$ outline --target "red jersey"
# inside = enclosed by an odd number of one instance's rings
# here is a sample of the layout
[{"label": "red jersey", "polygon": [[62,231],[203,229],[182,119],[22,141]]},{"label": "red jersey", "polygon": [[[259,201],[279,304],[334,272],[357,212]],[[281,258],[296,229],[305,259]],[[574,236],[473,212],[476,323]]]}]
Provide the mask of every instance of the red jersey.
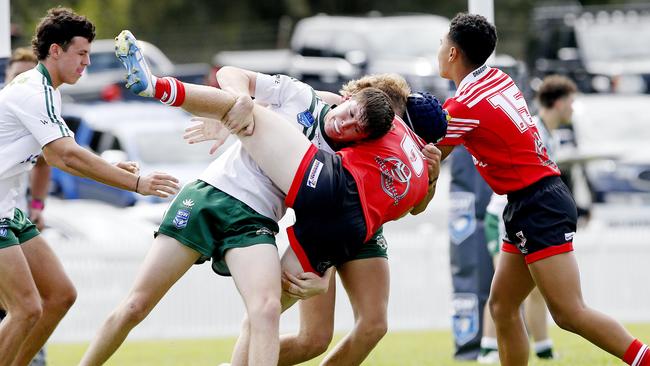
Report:
[{"label": "red jersey", "polygon": [[343,148],[336,153],[342,157],[343,166],[354,178],[358,189],[367,229],[365,241],[369,240],[372,236],[385,222],[398,219],[406,213],[426,196],[428,189],[428,171],[427,164],[421,151],[421,147],[425,144],[419,137],[408,128],[402,120],[397,117],[393,120],[393,128],[382,138],[357,144],[352,148]]},{"label": "red jersey", "polygon": [[447,100],[443,106],[450,115],[446,137],[437,145],[464,145],[472,155],[478,171],[496,194],[504,194],[522,189],[547,176],[561,175],[556,165],[548,156],[547,151],[530,114],[525,100],[521,92],[510,77],[500,70],[483,65],[466,76],[460,84],[454,97]]}]

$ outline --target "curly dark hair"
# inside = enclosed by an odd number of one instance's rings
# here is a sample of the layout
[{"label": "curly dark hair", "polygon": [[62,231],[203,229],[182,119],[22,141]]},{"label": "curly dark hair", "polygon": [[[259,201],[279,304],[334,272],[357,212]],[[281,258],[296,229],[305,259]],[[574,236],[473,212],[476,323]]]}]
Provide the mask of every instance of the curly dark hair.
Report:
[{"label": "curly dark hair", "polygon": [[55,43],[59,45],[66,51],[70,43],[74,37],[78,36],[86,38],[88,42],[92,42],[95,36],[95,26],[85,16],[77,15],[73,10],[62,7],[56,7],[48,10],[47,14],[40,22],[36,28],[36,32],[32,40],[32,47],[39,61],[44,59],[48,56],[50,46]]},{"label": "curly dark hair", "polygon": [[557,100],[561,99],[577,92],[577,88],[575,83],[567,77],[559,75],[551,75],[544,78],[542,83],[539,88],[537,98],[541,106],[545,108],[551,108]]},{"label": "curly dark hair", "polygon": [[497,42],[497,33],[496,29],[485,17],[476,14],[458,13],[451,21],[448,37],[456,46],[458,46],[468,62],[473,66],[477,67],[483,65],[491,54],[494,52]]},{"label": "curly dark hair", "polygon": [[363,89],[352,95],[352,99],[356,100],[361,108],[359,119],[363,126],[364,130],[368,135],[367,139],[370,140],[379,138],[385,135],[391,128],[393,119],[395,115],[391,105],[389,96],[378,88],[369,87]]}]

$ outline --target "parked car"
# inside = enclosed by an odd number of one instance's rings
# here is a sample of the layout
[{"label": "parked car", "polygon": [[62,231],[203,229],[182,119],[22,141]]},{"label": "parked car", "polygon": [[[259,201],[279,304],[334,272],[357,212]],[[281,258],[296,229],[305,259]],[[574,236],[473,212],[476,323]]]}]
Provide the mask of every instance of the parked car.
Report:
[{"label": "parked car", "polygon": [[[123,88],[125,71],[123,66],[115,56],[115,42],[112,38],[92,41],[90,58],[91,62],[80,79],[73,85],[64,84],[60,88],[63,96],[76,102],[93,101],[109,98],[132,98],[132,93],[123,93]],[[149,42],[137,40],[142,49],[152,72],[157,75],[174,76],[184,81],[200,84],[204,83],[209,71],[209,65],[200,63],[175,65],[159,48]]]},{"label": "parked car", "polygon": [[647,146],[650,139],[650,116],[647,112],[647,107],[650,103],[650,95],[591,94],[587,95],[579,95],[574,103],[574,126],[578,148],[574,158],[585,161],[585,173],[594,203],[640,204],[650,206],[650,151]]},{"label": "parked car", "polygon": [[400,74],[405,77],[414,90],[428,91],[438,96],[447,96],[449,89],[449,82],[439,77],[436,56],[440,39],[448,29],[449,19],[440,16],[428,14],[414,15],[384,16],[339,16],[321,15],[305,18],[297,22],[291,37],[291,49],[239,51],[225,51],[217,53],[213,60],[217,69],[221,66],[229,65],[267,73],[283,73],[294,77],[309,84],[316,89],[336,92],[346,82],[366,74],[391,72]]},{"label": "parked car", "polygon": [[[74,132],[76,141],[111,162],[130,160],[139,162],[142,174],[147,174],[153,171],[162,171],[173,175],[180,179],[182,184],[196,178],[217,155],[208,155],[209,146],[205,144],[189,145],[182,139],[183,131],[190,123],[190,115],[180,109],[168,107],[158,103],[129,101],[124,102],[81,104],[64,104],[62,116]],[[141,200],[152,202],[159,202],[163,199],[151,196],[146,197],[104,185],[92,180],[71,175],[57,169],[52,170],[52,190],[54,194],[66,198],[87,198],[100,200],[119,206],[130,206]]]},{"label": "parked car", "polygon": [[[404,76],[414,90],[425,90],[437,95],[446,95],[449,89],[449,82],[438,76],[437,53],[439,46],[439,41],[447,31],[449,26],[449,18],[430,14],[417,15],[373,16],[362,17],[319,15],[303,19],[297,23],[291,41],[291,48],[297,55],[307,58],[305,65],[314,57],[331,57],[345,60],[356,69],[356,75],[342,75],[333,87],[338,88],[345,79],[354,78],[366,74],[393,72]],[[290,71],[295,77],[313,76],[314,72],[306,72],[297,67]]]}]

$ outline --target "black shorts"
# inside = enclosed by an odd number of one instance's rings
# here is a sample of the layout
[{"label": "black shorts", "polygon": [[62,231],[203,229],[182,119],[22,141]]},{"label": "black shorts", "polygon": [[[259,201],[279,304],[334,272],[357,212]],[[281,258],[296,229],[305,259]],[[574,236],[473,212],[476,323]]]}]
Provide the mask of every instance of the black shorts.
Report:
[{"label": "black shorts", "polygon": [[575,202],[568,188],[557,175],[543,178],[537,182],[521,190],[508,194],[508,203],[505,208],[503,215],[506,232],[502,248],[504,252],[519,254],[523,254],[527,263],[529,264],[541,259],[573,250],[573,238],[576,230],[577,218],[577,211]]},{"label": "black shorts", "polygon": [[343,168],[341,157],[318,149],[313,145],[304,156],[286,198],[286,205],[295,209],[296,223],[287,229],[290,244],[305,271],[323,274],[328,267],[342,263],[359,251],[366,235],[366,224],[355,179]]}]

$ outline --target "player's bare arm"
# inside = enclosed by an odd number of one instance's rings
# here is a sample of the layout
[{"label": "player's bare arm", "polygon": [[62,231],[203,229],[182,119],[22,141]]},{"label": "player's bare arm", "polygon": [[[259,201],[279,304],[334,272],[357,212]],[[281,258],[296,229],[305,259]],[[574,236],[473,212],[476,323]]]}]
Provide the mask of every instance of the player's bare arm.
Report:
[{"label": "player's bare arm", "polygon": [[94,154],[81,147],[71,137],[64,137],[53,141],[43,147],[44,156],[48,163],[69,173],[89,178],[119,188],[136,192],[145,195],[155,195],[163,198],[175,194],[179,188],[177,179],[167,174],[161,173],[152,173],[146,176],[142,177],[110,164]]},{"label": "player's bare arm", "polygon": [[235,104],[228,113],[224,116],[223,123],[233,134],[242,133],[247,136],[253,133],[254,125],[252,118],[252,111],[253,103],[251,97],[255,93],[257,73],[252,71],[247,70],[230,66],[227,66],[220,69],[217,73],[217,79],[222,90],[229,92],[234,95],[238,96]]},{"label": "player's bare arm", "polygon": [[410,213],[414,215],[420,214],[424,211],[435,194],[435,191],[440,171],[440,167],[442,152],[434,144],[428,144],[421,150],[427,163],[429,180],[428,192],[422,201],[412,209]]}]

